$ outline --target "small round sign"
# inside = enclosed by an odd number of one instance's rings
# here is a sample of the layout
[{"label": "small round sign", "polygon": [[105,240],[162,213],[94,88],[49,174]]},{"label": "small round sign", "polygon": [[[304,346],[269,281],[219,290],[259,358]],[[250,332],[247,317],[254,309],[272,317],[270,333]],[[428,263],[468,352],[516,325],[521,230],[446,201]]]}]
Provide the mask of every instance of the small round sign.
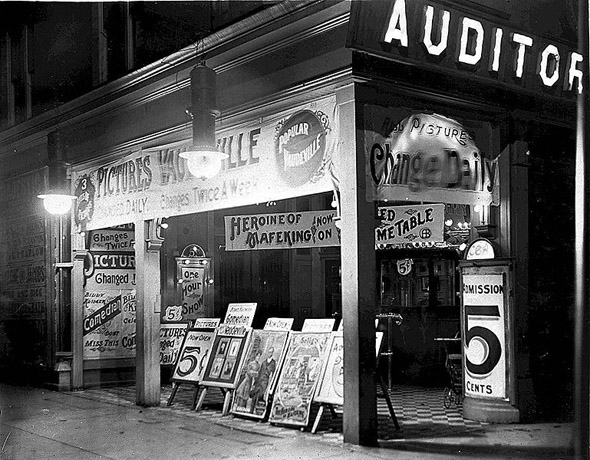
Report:
[{"label": "small round sign", "polygon": [[490,241],[484,238],[474,240],[466,249],[465,254],[465,260],[493,259],[495,258],[495,252],[493,246]]}]

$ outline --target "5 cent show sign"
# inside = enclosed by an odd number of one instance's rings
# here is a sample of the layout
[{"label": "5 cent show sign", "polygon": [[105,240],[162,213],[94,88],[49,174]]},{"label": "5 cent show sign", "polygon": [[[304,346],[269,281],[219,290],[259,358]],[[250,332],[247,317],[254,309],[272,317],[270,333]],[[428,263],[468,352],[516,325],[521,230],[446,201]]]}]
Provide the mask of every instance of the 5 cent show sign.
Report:
[{"label": "5 cent show sign", "polygon": [[477,398],[490,398],[503,399],[507,398],[507,322],[507,277],[508,271],[507,267],[482,267],[474,266],[472,267],[463,267],[462,282],[463,310],[464,320],[465,395]]}]

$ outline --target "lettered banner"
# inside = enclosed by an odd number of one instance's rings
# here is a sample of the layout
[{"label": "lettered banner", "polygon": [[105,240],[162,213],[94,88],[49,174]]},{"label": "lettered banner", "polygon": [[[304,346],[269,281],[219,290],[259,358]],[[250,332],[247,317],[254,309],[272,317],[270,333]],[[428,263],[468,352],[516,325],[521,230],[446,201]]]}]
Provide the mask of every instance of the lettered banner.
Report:
[{"label": "lettered banner", "polygon": [[377,245],[386,244],[391,245],[409,243],[435,243],[443,241],[444,212],[445,208],[444,204],[398,206],[382,207],[378,208],[378,216],[380,220],[380,226],[375,229],[375,241]]},{"label": "lettered banner", "polygon": [[311,211],[307,212],[297,212],[269,214],[225,216],[225,233],[226,251],[270,249],[284,249],[335,246],[340,246],[340,232],[335,223],[336,211]]},{"label": "lettered banner", "polygon": [[169,144],[134,151],[114,161],[91,168],[73,169],[72,192],[77,197],[73,217],[78,232],[160,217],[175,216],[309,195],[332,190],[332,182],[327,170],[337,145],[338,135],[334,118],[335,97],[331,96],[286,111],[261,117],[244,127],[217,130],[218,149],[229,155],[223,162],[221,172],[211,179],[195,178],[188,170],[186,161],[178,156],[190,147],[190,139]]}]

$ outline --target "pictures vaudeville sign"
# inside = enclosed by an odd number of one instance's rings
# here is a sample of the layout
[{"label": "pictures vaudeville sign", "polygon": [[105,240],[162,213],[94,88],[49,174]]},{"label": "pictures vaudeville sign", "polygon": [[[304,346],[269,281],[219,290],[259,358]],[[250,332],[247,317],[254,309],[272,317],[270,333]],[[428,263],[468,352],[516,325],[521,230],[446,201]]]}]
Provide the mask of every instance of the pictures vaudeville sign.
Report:
[{"label": "pictures vaudeville sign", "polygon": [[189,140],[133,151],[118,159],[96,167],[73,170],[73,193],[77,197],[74,214],[77,232],[161,217],[169,217],[309,195],[328,191],[332,189],[331,178],[325,173],[338,141],[333,118],[336,97],[332,96],[275,114],[266,114],[244,127],[218,130],[218,148],[228,155],[218,176],[205,180],[193,177],[179,154],[190,146]]}]

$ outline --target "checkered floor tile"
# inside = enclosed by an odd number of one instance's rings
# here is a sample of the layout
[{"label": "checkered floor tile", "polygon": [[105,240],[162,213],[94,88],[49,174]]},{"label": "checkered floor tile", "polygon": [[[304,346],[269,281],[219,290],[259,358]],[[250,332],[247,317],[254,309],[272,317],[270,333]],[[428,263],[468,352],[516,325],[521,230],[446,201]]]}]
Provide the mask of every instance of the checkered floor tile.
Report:
[{"label": "checkered floor tile", "polygon": [[[400,429],[396,430],[384,397],[378,397],[378,439],[391,441],[437,437],[460,436],[482,430],[485,424],[463,419],[461,405],[452,404],[448,410],[443,406],[443,389],[406,386],[394,386],[389,392],[392,404]],[[161,410],[176,411],[211,422],[243,430],[260,430],[263,425],[266,434],[280,436],[287,434],[293,429],[233,416],[222,416],[223,402],[223,393],[217,388],[209,389],[200,412],[192,410],[192,404],[195,388],[188,385],[181,385],[170,407],[166,405],[172,390],[170,384],[161,388]],[[121,405],[135,405],[136,395],[134,386],[123,386],[110,388],[91,389],[74,393],[81,396]],[[322,436],[323,440],[342,442],[342,407],[334,407],[336,418],[332,415],[331,411],[326,409],[318,425],[315,436]],[[319,405],[313,403],[309,430],[317,416]]]}]

